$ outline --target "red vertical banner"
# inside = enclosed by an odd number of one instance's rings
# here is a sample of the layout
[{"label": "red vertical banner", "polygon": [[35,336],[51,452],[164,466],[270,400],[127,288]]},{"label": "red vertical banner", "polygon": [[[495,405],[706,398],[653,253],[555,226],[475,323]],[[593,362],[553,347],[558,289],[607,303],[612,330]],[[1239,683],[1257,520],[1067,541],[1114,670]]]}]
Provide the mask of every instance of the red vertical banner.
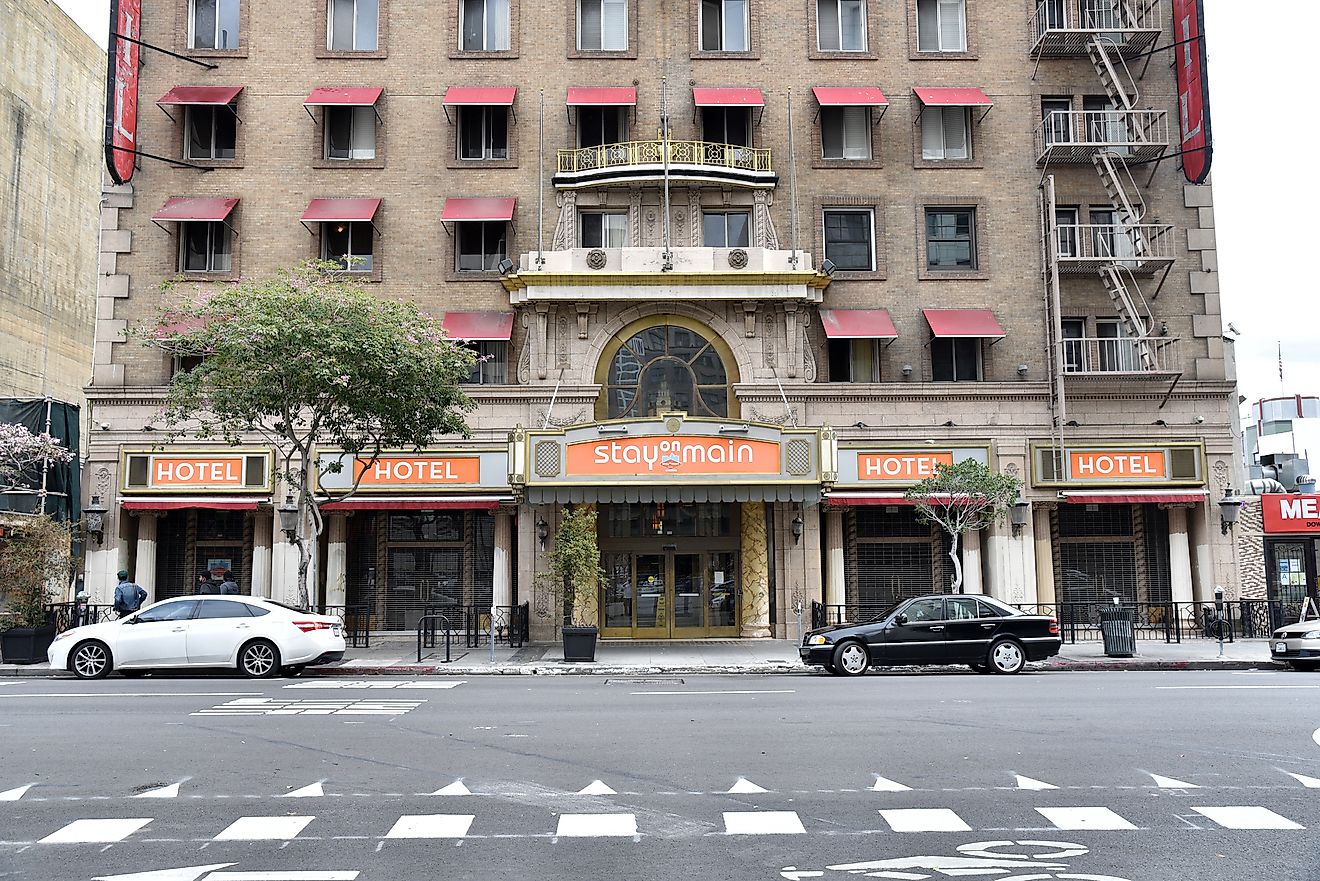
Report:
[{"label": "red vertical banner", "polygon": [[123,184],[131,180],[136,162],[139,64],[141,28],[141,0],[111,0],[106,103],[106,126],[105,145],[107,169],[114,183]]},{"label": "red vertical banner", "polygon": [[1172,0],[1174,16],[1175,62],[1179,102],[1182,163],[1186,179],[1193,184],[1202,184],[1210,172],[1213,146],[1212,141],[1203,7],[1202,0]]}]

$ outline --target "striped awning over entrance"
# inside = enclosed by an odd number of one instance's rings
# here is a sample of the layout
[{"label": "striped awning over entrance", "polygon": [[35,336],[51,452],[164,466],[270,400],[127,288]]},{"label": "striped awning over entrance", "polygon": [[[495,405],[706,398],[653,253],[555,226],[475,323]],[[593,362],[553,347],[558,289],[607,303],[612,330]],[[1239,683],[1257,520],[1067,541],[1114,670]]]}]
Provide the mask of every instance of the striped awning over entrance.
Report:
[{"label": "striped awning over entrance", "polygon": [[528,487],[527,501],[534,505],[581,503],[641,503],[654,502],[687,503],[745,502],[798,502],[809,505],[818,504],[821,499],[820,487],[815,485],[690,485],[672,486],[655,485],[651,486],[623,486]]}]

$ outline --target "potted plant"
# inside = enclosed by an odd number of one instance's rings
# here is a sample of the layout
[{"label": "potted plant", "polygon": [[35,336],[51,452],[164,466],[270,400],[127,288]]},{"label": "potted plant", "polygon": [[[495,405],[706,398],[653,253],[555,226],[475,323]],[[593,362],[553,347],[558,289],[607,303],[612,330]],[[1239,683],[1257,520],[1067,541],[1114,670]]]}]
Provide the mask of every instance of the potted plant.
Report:
[{"label": "potted plant", "polygon": [[44,514],[23,518],[14,527],[11,536],[0,542],[0,588],[10,626],[0,632],[0,656],[5,663],[28,664],[46,661],[47,651],[57,632],[47,608],[60,587],[67,583],[72,569],[71,532],[68,526]]},{"label": "potted plant", "polygon": [[598,585],[603,578],[597,541],[596,510],[590,506],[579,506],[566,510],[555,534],[554,547],[549,555],[550,567],[546,575],[559,598],[557,606],[563,612],[565,623],[561,630],[566,662],[594,662],[597,639]]}]

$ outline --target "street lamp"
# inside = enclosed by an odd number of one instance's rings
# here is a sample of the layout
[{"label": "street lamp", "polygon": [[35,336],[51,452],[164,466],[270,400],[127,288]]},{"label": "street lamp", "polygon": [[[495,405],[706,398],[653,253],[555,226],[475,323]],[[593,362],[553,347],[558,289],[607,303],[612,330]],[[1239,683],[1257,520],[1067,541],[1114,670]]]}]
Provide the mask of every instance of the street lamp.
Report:
[{"label": "street lamp", "polygon": [[800,543],[804,529],[804,522],[801,513],[797,513],[791,523],[792,534],[795,540],[795,544]]},{"label": "street lamp", "polygon": [[1218,502],[1221,519],[1221,534],[1227,535],[1231,529],[1238,521],[1243,500],[1235,496],[1232,487],[1226,489],[1224,497]]},{"label": "street lamp", "polygon": [[536,534],[539,544],[541,550],[544,552],[548,536],[548,526],[542,517],[538,516],[535,526],[536,530]]},{"label": "street lamp", "polygon": [[1023,528],[1027,525],[1030,508],[1030,503],[1023,498],[1020,493],[1016,499],[1010,506],[1009,511],[1013,537],[1019,536]]},{"label": "street lamp", "polygon": [[276,510],[279,517],[280,529],[289,541],[293,540],[297,532],[298,509],[294,502],[292,494],[288,493],[285,500]]},{"label": "street lamp", "polygon": [[94,494],[91,498],[88,506],[83,510],[83,529],[95,539],[98,546],[102,545],[104,536],[104,517],[108,510],[102,503],[99,496]]}]

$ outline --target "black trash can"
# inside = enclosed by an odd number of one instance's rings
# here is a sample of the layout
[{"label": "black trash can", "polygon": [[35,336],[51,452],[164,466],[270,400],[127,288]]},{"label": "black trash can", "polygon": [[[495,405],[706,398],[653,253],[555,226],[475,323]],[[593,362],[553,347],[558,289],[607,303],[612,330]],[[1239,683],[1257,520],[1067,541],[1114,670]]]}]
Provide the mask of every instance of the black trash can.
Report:
[{"label": "black trash can", "polygon": [[1099,607],[1100,624],[1106,657],[1132,658],[1137,652],[1132,608],[1116,604]]}]

